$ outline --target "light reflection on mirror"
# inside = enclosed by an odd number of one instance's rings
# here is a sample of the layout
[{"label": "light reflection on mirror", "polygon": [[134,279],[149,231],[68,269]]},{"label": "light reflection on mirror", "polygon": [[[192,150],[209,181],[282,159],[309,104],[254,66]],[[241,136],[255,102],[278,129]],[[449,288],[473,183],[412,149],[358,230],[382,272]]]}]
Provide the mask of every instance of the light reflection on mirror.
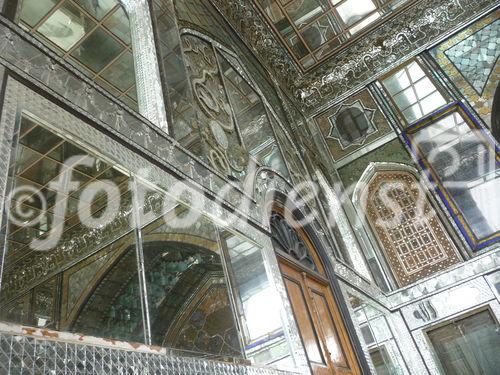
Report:
[{"label": "light reflection on mirror", "polygon": [[266,288],[252,295],[243,303],[250,339],[252,341],[276,331],[281,328],[280,305],[279,297],[276,294],[270,287]]},{"label": "light reflection on mirror", "polygon": [[[84,145],[54,131],[42,122],[24,113],[19,121],[18,141],[14,148],[16,154],[11,177],[13,183],[7,222],[1,230],[6,233],[5,258],[0,296],[0,320],[26,325],[129,341],[144,342],[143,329],[135,254],[134,236],[130,222],[132,207],[132,196],[129,186],[131,179],[128,173],[114,165],[113,161],[86,149]],[[74,184],[72,189],[55,192],[53,182],[59,180],[64,173],[69,173]],[[90,219],[101,218],[112,203],[117,203],[114,215],[95,227],[88,226]],[[115,186],[116,190],[105,193],[96,186]],[[79,161],[73,167],[69,167],[69,160]],[[22,207],[26,216],[19,215],[18,207]],[[47,244],[45,251],[39,249]],[[83,160],[91,162],[84,165]],[[58,210],[59,204],[64,209]]]},{"label": "light reflection on mirror", "polygon": [[22,0],[16,1],[10,0],[11,4],[19,3],[16,21],[20,26],[39,39],[47,46],[98,84],[112,95],[118,98],[132,109],[138,110],[137,92],[135,82],[135,71],[131,41],[131,31],[129,17],[118,0]]},{"label": "light reflection on mirror", "polygon": [[176,202],[164,192],[140,181],[137,189],[144,200],[140,205],[142,233],[140,246],[143,252],[152,344],[170,348],[182,355],[207,357],[217,359],[242,357],[241,346],[220,250],[216,228],[212,221],[188,207]]},{"label": "light reflection on mirror", "polygon": [[228,259],[229,268],[228,272],[231,280],[233,292],[245,335],[245,346],[246,356],[257,364],[265,365],[272,364],[278,367],[287,368],[293,368],[293,363],[289,346],[283,331],[281,299],[268,277],[261,248],[255,244],[238,235],[225,231],[221,235],[222,245]]},{"label": "light reflection on mirror", "polygon": [[[184,355],[218,359],[242,358],[242,350],[219,244],[217,229],[209,219],[188,209],[162,191],[140,182],[112,160],[88,150],[86,143],[77,141],[30,117],[24,116],[20,119],[15,161],[11,169],[13,186],[19,194],[11,194],[8,221],[0,229],[6,236],[7,245],[0,296],[0,320],[29,326],[146,344],[150,335],[153,344],[167,347]],[[64,170],[69,173],[68,180],[75,183],[66,191],[51,191],[51,182],[59,179]],[[42,251],[32,244],[33,240],[44,240],[58,234],[53,228],[62,228],[52,248]],[[28,213],[40,218],[39,222],[31,217],[16,217],[16,206],[24,206]],[[99,221],[111,204],[117,202],[111,215]],[[88,164],[65,164],[72,158],[80,162],[87,160]],[[53,207],[58,203],[65,203],[62,212]],[[110,191],[101,190],[103,185],[116,187]],[[149,318],[150,326],[143,324],[144,317]],[[40,199],[31,199],[33,193]],[[30,225],[23,225],[27,218]]]}]

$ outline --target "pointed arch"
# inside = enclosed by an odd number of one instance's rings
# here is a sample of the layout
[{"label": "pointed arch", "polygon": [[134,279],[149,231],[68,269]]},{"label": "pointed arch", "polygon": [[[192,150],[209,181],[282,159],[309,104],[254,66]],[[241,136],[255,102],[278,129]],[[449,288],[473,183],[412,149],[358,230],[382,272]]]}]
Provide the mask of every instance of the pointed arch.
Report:
[{"label": "pointed arch", "polygon": [[[315,220],[303,222],[309,213],[307,207],[298,207],[276,192],[270,211],[270,229],[273,245],[298,329],[303,338],[317,337],[310,341],[306,350],[312,368],[315,369],[314,355],[321,352],[330,370],[341,369],[346,374],[360,374],[360,368],[366,365],[359,343],[353,334],[354,328],[349,312],[342,297],[342,290],[335,275],[333,253],[324,240],[325,234],[321,232],[320,226]],[[305,315],[296,315],[299,308]]]},{"label": "pointed arch", "polygon": [[426,188],[420,183],[417,170],[409,165],[394,163],[371,163],[366,169],[356,186],[353,195],[353,202],[364,218],[367,224],[383,251],[383,255],[397,281],[400,286],[405,286],[446,268],[459,262],[460,258],[457,250],[431,203]]}]

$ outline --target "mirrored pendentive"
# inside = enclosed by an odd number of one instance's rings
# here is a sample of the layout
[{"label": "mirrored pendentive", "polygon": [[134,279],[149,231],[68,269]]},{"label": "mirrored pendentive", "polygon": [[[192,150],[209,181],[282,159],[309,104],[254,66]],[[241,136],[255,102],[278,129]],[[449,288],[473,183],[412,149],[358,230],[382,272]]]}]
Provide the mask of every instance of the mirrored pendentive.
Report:
[{"label": "mirrored pendentive", "polygon": [[283,314],[278,295],[266,269],[261,246],[228,229],[221,229],[209,218],[174,199],[165,190],[131,174],[108,158],[28,115],[23,115],[18,123],[11,176],[11,197],[7,223],[2,229],[6,251],[0,299],[0,320],[28,326],[110,339],[149,344],[165,347],[181,355],[223,359],[247,359],[254,363],[293,366],[293,360],[282,322]]}]

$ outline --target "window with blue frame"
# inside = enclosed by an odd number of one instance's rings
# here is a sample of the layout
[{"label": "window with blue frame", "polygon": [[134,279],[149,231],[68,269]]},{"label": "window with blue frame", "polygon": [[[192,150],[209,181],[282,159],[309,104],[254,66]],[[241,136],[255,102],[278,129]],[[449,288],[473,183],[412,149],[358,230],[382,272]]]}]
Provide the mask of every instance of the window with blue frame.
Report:
[{"label": "window with blue frame", "polygon": [[421,165],[428,173],[429,177],[435,184],[440,195],[443,199],[455,221],[471,247],[475,250],[481,249],[500,239],[500,217],[499,213],[500,203],[500,159],[499,150],[491,136],[466,109],[462,104],[453,104],[408,128],[405,135]]}]

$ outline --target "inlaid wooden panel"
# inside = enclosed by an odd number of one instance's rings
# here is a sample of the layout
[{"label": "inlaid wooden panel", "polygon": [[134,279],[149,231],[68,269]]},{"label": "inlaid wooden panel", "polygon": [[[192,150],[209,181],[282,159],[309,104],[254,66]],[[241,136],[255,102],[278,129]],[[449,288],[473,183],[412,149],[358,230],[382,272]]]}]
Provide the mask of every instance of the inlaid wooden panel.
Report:
[{"label": "inlaid wooden panel", "polygon": [[378,171],[363,192],[362,197],[362,203],[366,208],[366,216],[377,237],[385,251],[388,262],[400,285],[404,286],[444,269],[460,261],[456,248],[428,199],[423,188],[412,173],[402,170]]},{"label": "inlaid wooden panel", "polygon": [[347,361],[341,345],[338,333],[335,326],[334,320],[332,316],[327,299],[327,297],[322,293],[327,292],[324,287],[319,290],[312,290],[312,293],[314,306],[318,315],[320,325],[326,340],[326,345],[333,363],[338,366],[348,368]]},{"label": "inlaid wooden panel", "polygon": [[312,318],[306,302],[306,298],[303,292],[302,286],[295,280],[285,277],[285,284],[287,289],[294,314],[297,321],[304,345],[309,361],[325,366],[325,362],[317,335],[316,331],[313,326]]}]

